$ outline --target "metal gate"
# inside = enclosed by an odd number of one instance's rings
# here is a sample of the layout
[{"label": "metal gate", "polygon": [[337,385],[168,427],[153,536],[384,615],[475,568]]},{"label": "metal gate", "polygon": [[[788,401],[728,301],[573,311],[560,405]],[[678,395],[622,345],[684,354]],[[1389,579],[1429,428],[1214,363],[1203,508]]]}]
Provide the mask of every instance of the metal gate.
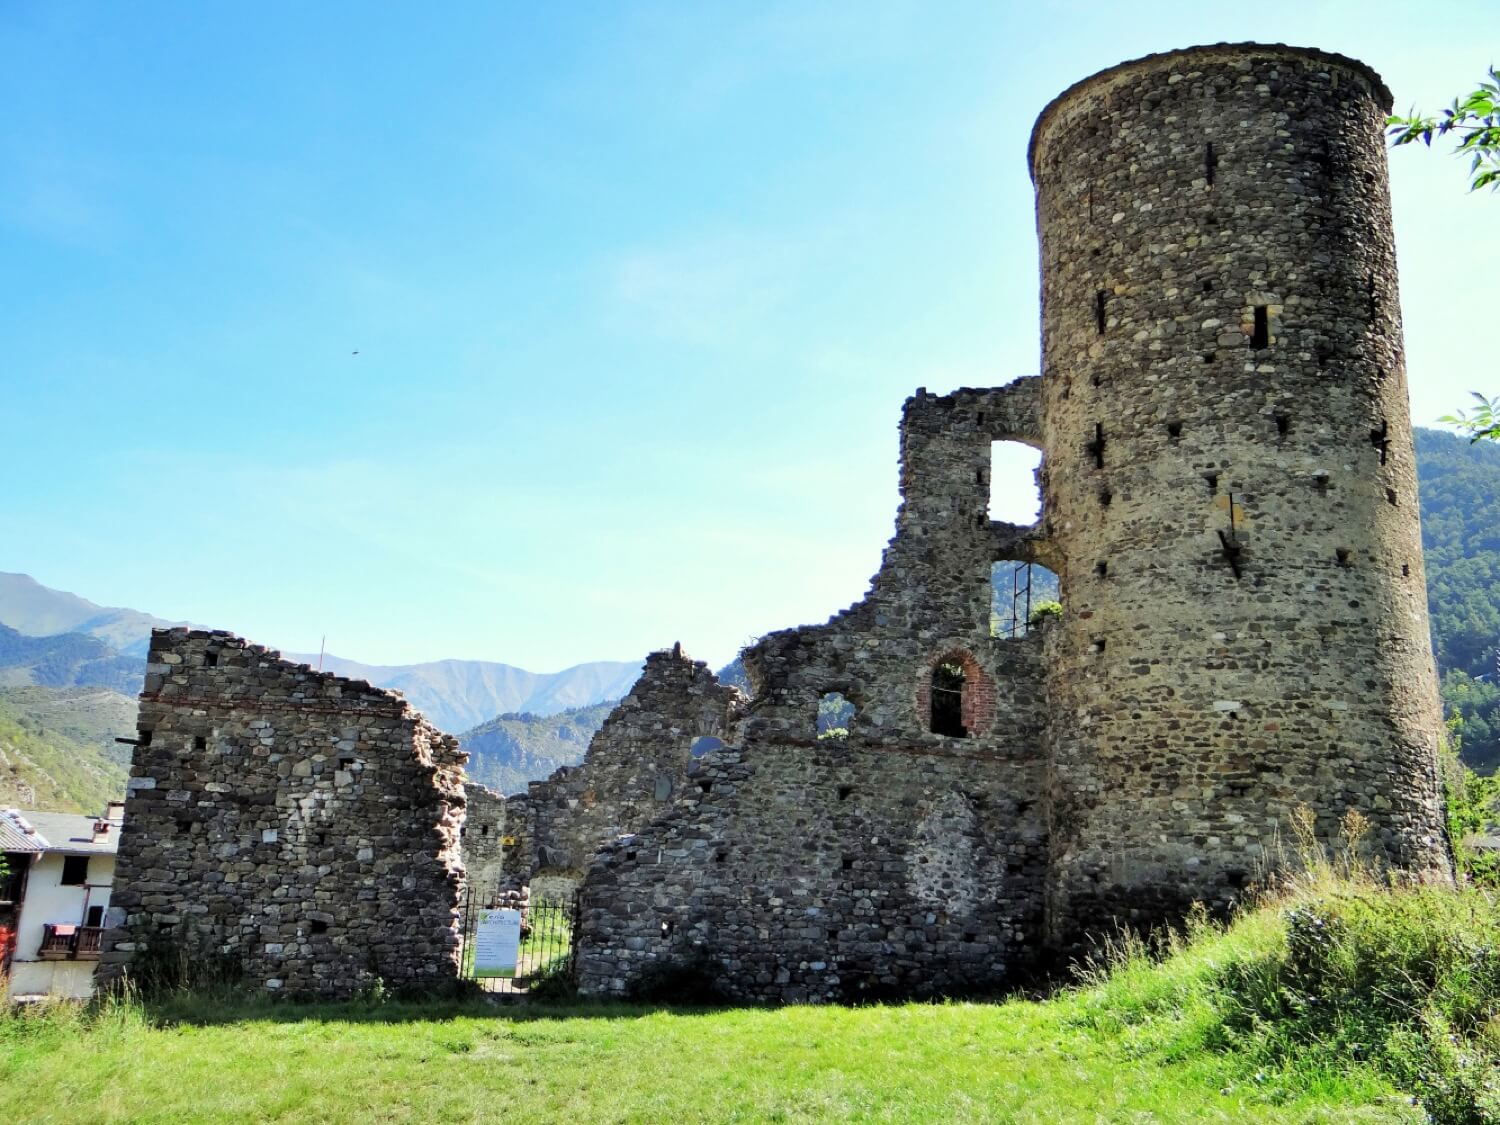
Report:
[{"label": "metal gate", "polygon": [[[527,890],[468,887],[465,892],[462,907],[463,922],[460,979],[473,981],[487,992],[518,997],[528,995],[554,984],[561,988],[571,983],[573,975],[573,935],[577,909],[572,901],[542,899],[532,900]],[[485,911],[514,910],[520,913],[520,930],[513,975],[487,975],[491,971],[478,957],[481,920]]]}]

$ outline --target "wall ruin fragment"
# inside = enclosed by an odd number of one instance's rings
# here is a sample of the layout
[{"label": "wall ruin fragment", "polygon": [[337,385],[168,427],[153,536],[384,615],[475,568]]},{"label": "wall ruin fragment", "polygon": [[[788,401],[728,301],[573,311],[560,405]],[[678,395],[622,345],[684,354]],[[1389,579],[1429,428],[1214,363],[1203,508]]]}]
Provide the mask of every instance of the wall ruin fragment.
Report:
[{"label": "wall ruin fragment", "polygon": [[328,998],[347,997],[375,984],[424,990],[451,983],[458,973],[461,827],[465,808],[462,751],[396,694],[280,659],[277,653],[226,633],[182,629],[156,630],[152,635],[101,971],[112,979],[147,950],[180,952],[198,966],[240,976],[278,994]]}]

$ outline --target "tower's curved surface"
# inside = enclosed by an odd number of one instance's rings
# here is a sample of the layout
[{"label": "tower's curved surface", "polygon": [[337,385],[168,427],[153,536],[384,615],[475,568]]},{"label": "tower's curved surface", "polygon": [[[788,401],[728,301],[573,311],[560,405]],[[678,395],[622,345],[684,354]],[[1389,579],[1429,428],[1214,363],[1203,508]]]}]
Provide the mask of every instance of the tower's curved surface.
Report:
[{"label": "tower's curved surface", "polygon": [[1447,873],[1436,762],[1440,715],[1430,644],[1382,128],[1391,97],[1376,74],[1358,61],[1307,49],[1244,44],[1186,49],[1115,66],[1066,90],[1040,115],[1031,144],[1042,262],[1044,517],[1053,557],[1061,558],[1065,616],[1049,671],[1049,938],[1066,946],[1087,931],[1172,916],[1193,899],[1223,905],[1269,860],[1297,805],[1310,807],[1320,836],[1336,840],[1344,812],[1357,809],[1373,821],[1368,840],[1379,860],[1409,871]]}]

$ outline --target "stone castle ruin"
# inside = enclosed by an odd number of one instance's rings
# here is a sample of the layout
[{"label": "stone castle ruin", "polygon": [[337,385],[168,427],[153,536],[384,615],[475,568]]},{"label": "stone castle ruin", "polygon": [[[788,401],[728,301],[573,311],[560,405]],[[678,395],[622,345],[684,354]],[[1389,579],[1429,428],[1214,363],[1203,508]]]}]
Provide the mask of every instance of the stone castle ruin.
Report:
[{"label": "stone castle ruin", "polygon": [[[676,970],[705,975],[728,997],[762,1002],[991,989],[1104,933],[1178,918],[1196,901],[1222,911],[1271,863],[1293,810],[1306,804],[1330,844],[1351,809],[1369,817],[1371,858],[1411,877],[1449,877],[1436,762],[1440,715],[1429,635],[1382,132],[1391,94],[1363,63],[1311,49],[1238,44],[1180,50],[1115,66],[1066,90],[1043,111],[1030,140],[1042,258],[1042,373],[998,388],[914,395],[903,409],[898,525],[867,598],[822,625],[773,633],[744,651],[749,698],[676,650],[656,654],[579,765],[504,801],[487,794],[483,821],[509,844],[483,858],[485,876],[577,886],[576,972],[584,995],[627,995]],[[455,748],[383,692],[279,669],[193,662],[225,638],[163,633],[154,644],[121,858],[120,951],[157,926],[188,918],[285,986],[317,991],[361,979],[357,965],[398,966],[402,981],[452,969],[455,840],[465,804]],[[991,571],[998,561],[1042,564],[1058,575],[1064,612],[1022,636],[991,635]],[[992,444],[1008,440],[1040,449],[1041,518],[1029,527],[992,521],[988,512]],[[854,708],[843,732],[818,732],[820,702],[835,694]],[[325,844],[291,838],[330,808]],[[326,929],[310,930],[316,896]]]}]

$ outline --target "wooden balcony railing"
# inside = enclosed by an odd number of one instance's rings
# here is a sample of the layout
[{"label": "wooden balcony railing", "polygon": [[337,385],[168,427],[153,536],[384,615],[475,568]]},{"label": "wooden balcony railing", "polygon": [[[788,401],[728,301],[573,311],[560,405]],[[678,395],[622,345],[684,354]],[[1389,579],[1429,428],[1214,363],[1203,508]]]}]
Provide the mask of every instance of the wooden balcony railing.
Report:
[{"label": "wooden balcony railing", "polygon": [[39,958],[46,960],[90,960],[99,958],[102,941],[103,927],[65,924],[45,924],[42,942],[38,951]]}]

